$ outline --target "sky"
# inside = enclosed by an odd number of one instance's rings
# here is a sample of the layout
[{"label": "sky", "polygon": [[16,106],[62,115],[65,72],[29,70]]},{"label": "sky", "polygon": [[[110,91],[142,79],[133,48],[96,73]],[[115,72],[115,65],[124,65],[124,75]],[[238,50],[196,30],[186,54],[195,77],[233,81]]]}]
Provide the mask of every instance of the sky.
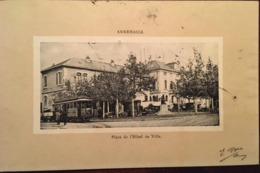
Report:
[{"label": "sky", "polygon": [[153,43],[124,43],[120,42],[116,43],[108,42],[48,42],[41,42],[40,47],[41,65],[41,69],[44,69],[48,67],[70,58],[74,57],[83,59],[88,56],[94,61],[111,62],[113,59],[115,63],[123,65],[131,52],[135,54],[138,60],[143,61],[148,61],[149,57],[153,60],[161,61],[167,63],[176,61],[180,61],[181,65],[185,65],[189,59],[193,59],[193,48],[196,48],[201,54],[204,62],[206,63],[209,57],[210,57],[214,64],[218,64],[218,43],[159,43],[161,42]]}]

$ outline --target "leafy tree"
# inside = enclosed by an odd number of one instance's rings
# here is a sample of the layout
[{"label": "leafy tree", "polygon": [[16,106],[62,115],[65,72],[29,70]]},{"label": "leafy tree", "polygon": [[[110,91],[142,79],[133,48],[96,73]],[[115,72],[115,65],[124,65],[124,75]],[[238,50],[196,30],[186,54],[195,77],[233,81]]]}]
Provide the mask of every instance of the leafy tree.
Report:
[{"label": "leafy tree", "polygon": [[136,97],[136,93],[144,93],[145,95],[144,91],[152,90],[155,79],[153,77],[149,76],[150,72],[148,68],[147,67],[147,63],[139,62],[137,62],[136,56],[132,53],[131,52],[126,62],[124,69],[123,68],[120,72],[119,71],[120,75],[124,76],[125,86],[125,92],[132,101],[132,115],[134,118],[134,100]]},{"label": "leafy tree", "polygon": [[214,111],[214,103],[217,99],[218,100],[219,93],[218,92],[218,66],[213,64],[210,58],[209,58],[207,63],[206,65],[205,80],[206,92],[207,96],[211,98],[212,104],[211,102],[212,108]]},{"label": "leafy tree", "polygon": [[123,69],[121,72],[117,73],[102,72],[91,77],[91,80],[82,80],[76,83],[71,83],[69,79],[65,82],[64,89],[60,92],[57,93],[56,98],[57,99],[61,100],[62,99],[77,97],[86,97],[91,99],[93,104],[99,101],[103,101],[103,119],[105,115],[104,106],[105,102],[113,103],[112,102],[116,101],[117,104],[116,109],[116,114],[118,118],[118,102],[124,102],[130,99],[126,85],[127,85],[125,77],[125,72],[124,74]]},{"label": "leafy tree", "polygon": [[112,103],[115,101],[116,101],[116,115],[118,118],[118,101],[123,102],[129,99],[128,95],[127,94],[126,80],[124,80],[124,76],[121,72],[117,73],[112,73],[104,72],[96,76],[94,76],[93,87],[92,92],[95,92],[95,94],[92,93],[91,95],[96,96],[92,99],[97,100],[102,100],[103,102],[103,118],[104,116],[104,105],[105,101]]},{"label": "leafy tree", "polygon": [[177,87],[182,84],[179,83],[180,81],[175,82],[177,83],[173,82],[172,85],[171,94],[175,96],[177,99],[177,109],[179,113],[180,109],[180,100],[181,94],[179,88],[181,87]]},{"label": "leafy tree", "polygon": [[66,82],[65,80],[65,85],[63,86],[63,90],[59,92],[58,91],[55,95],[55,100],[60,100],[73,97],[76,97],[76,90],[75,85],[74,85],[69,81],[71,80],[67,80]]},{"label": "leafy tree", "polygon": [[[124,67],[117,73],[112,73],[104,72],[98,75],[93,75],[90,81],[85,80],[79,82],[74,85],[68,80],[65,84],[65,89],[57,95],[59,98],[64,97],[74,97],[85,96],[93,100],[93,102],[102,100],[103,102],[107,101],[111,103],[116,100],[117,104],[117,110],[116,112],[118,117],[118,102],[125,102],[132,99],[132,115],[134,118],[134,100],[136,96],[136,93],[146,93],[143,91],[147,91],[153,89],[153,85],[155,81],[154,77],[149,76],[150,72],[147,67],[147,63],[137,62],[136,56],[131,53],[130,54]],[[104,104],[103,106],[103,118],[104,116]]]},{"label": "leafy tree", "polygon": [[205,97],[206,95],[206,91],[205,80],[204,75],[205,77],[205,73],[203,69],[205,67],[200,53],[195,49],[194,50],[194,59],[188,63],[186,67],[181,66],[180,70],[178,74],[179,78],[176,82],[176,86],[177,94],[182,97],[190,99],[191,98],[195,99],[194,100],[194,110],[196,114],[197,112],[197,103],[196,101],[198,97]]}]

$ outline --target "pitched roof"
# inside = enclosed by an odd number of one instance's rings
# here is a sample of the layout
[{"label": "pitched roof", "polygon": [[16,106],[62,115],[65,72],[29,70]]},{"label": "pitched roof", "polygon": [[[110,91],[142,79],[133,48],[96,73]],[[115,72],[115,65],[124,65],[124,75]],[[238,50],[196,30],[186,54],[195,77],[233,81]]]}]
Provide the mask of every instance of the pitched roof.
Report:
[{"label": "pitched roof", "polygon": [[165,70],[174,72],[176,71],[172,68],[171,68],[168,66],[163,62],[157,61],[158,60],[153,60],[149,62],[148,65],[148,69],[152,70],[150,71],[159,70]]},{"label": "pitched roof", "polygon": [[115,72],[118,72],[123,66],[115,64],[113,65],[110,63],[100,62],[87,59],[73,58],[71,58],[64,61],[52,66],[45,69],[41,70],[41,72],[45,72],[55,68],[62,67],[66,67],[77,68],[90,70],[97,71]]},{"label": "pitched roof", "polygon": [[61,62],[57,64],[55,64],[40,71],[42,72],[50,70],[55,68],[60,67],[65,63],[71,59],[67,59],[67,60]]}]

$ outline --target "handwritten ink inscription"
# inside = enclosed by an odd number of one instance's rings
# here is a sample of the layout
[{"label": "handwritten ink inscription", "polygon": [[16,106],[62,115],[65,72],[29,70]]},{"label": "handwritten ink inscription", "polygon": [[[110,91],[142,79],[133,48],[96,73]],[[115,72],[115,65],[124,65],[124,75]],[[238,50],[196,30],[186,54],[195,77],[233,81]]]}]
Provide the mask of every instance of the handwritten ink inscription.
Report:
[{"label": "handwritten ink inscription", "polygon": [[247,155],[245,154],[243,154],[243,148],[241,147],[230,147],[228,148],[224,148],[220,150],[220,155],[221,159],[220,162],[222,162],[228,159],[233,158],[241,159],[242,162],[245,158],[246,160]]}]

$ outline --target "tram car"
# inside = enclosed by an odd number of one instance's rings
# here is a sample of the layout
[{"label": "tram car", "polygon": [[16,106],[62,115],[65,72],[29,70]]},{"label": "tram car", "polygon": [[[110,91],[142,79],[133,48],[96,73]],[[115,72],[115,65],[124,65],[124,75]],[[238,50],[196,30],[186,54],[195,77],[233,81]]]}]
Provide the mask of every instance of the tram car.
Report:
[{"label": "tram car", "polygon": [[44,122],[49,122],[54,120],[55,119],[53,115],[53,111],[50,109],[43,109],[41,113],[41,120]]},{"label": "tram car", "polygon": [[84,122],[89,121],[93,114],[93,110],[92,103],[91,99],[86,98],[82,98],[74,97],[74,98],[55,100],[54,103],[54,114],[56,121],[58,121],[61,115],[60,114],[61,111],[67,114],[67,121],[80,122]]}]

